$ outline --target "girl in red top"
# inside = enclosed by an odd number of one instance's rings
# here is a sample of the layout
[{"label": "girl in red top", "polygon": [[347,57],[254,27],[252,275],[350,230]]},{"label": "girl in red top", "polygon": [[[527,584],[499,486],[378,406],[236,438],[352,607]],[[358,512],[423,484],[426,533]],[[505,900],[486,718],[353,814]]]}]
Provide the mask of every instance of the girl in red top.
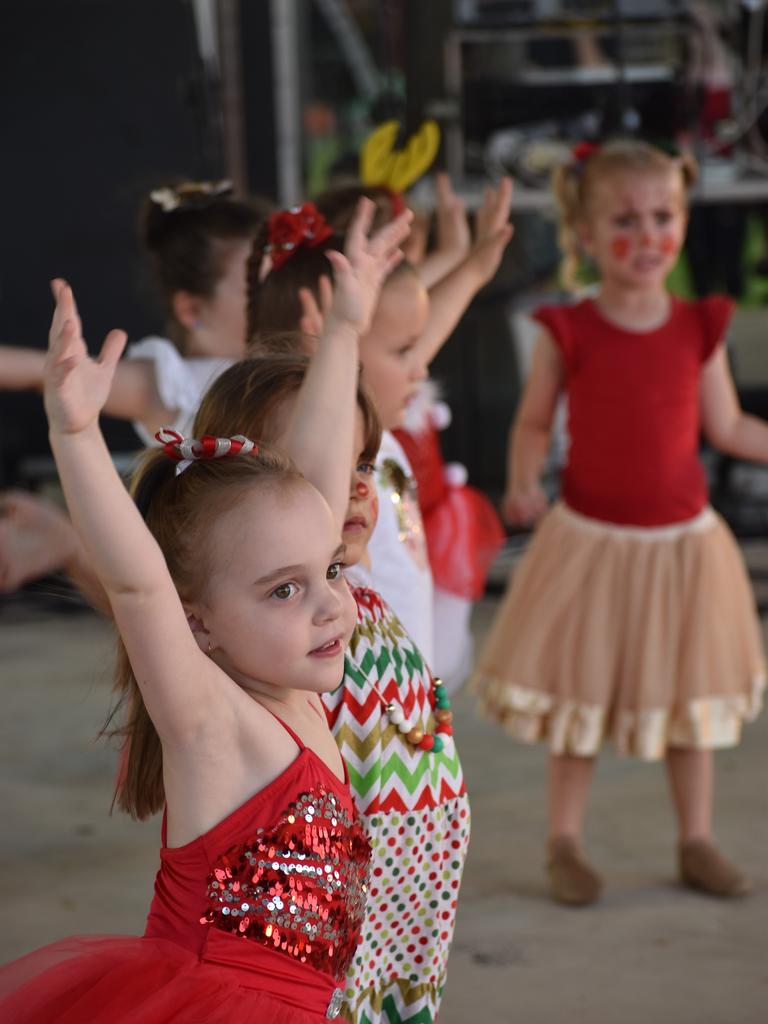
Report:
[{"label": "girl in red top", "polygon": [[[717,851],[712,838],[713,750],[738,743],[742,722],[757,716],[765,681],[764,655],[753,600],[739,552],[728,529],[708,505],[705,478],[698,454],[700,430],[715,447],[746,459],[768,461],[768,425],[741,413],[722,342],[731,312],[730,301],[716,296],[689,304],[671,296],[664,285],[684,242],[687,192],[695,177],[695,165],[640,142],[619,140],[600,148],[580,149],[555,178],[566,273],[571,281],[582,252],[594,262],[601,278],[597,295],[572,305],[540,308],[536,315],[542,327],[529,380],[512,431],[505,515],[512,524],[543,519],[510,587],[478,666],[475,683],[484,707],[520,740],[547,739],[551,750],[548,866],[555,899],[581,905],[598,898],[603,883],[580,849],[584,812],[595,756],[608,734],[619,750],[649,760],[666,759],[679,833],[679,865],[682,882],[711,893],[731,897],[748,891],[749,880]],[[539,482],[558,396],[568,397],[570,446],[560,501],[550,511]]]},{"label": "girl in red top", "polygon": [[[128,708],[126,765],[117,792],[119,806],[142,818],[165,806],[159,871],[144,937],[75,937],[46,947],[0,969],[0,1019],[18,1024],[90,1024],[268,1021],[272,1024],[317,1024],[340,1013],[344,979],[361,935],[371,851],[351,797],[348,773],[328,726],[320,695],[336,688],[344,675],[344,655],[356,618],[355,603],[342,573],[342,525],[320,493],[288,462],[240,436],[193,441],[164,430],[136,473],[134,506],[114,468],[97,423],[126,339],[122,331],[109,334],[98,359],[89,359],[70,288],[59,281],[44,382],[51,443],[72,519],[109,601],[120,636],[117,678]],[[330,252],[336,283],[326,330],[340,348],[353,344],[371,316],[382,280],[402,256],[396,245],[408,227],[397,222],[368,241],[362,226],[349,239],[347,257]]]}]

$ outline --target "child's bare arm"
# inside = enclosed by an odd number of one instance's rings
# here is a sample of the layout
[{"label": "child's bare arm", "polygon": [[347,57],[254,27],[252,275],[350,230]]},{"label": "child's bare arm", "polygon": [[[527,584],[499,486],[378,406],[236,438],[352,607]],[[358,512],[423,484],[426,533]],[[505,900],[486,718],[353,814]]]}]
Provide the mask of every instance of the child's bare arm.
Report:
[{"label": "child's bare arm", "polygon": [[[178,411],[165,409],[158,391],[153,362],[146,360],[125,360],[116,367],[111,390],[103,409],[105,413],[121,419],[132,420],[159,426],[175,420]],[[0,389],[42,391],[46,353],[42,350],[0,345]]]},{"label": "child's bare arm", "polygon": [[701,378],[700,397],[702,428],[704,435],[713,446],[724,452],[747,460],[768,462],[768,423],[754,416],[743,413],[729,367],[725,347],[719,345],[704,367]]},{"label": "child's bare arm", "polygon": [[98,425],[98,416],[109,392],[115,367],[126,341],[123,332],[110,332],[96,361],[88,356],[71,290],[62,282],[58,287],[44,380],[44,399],[49,422],[50,439],[71,517],[89,561],[105,589],[149,713],[162,739],[187,741],[202,728],[210,711],[210,696],[220,673],[198,648],[161,552],[117,474]]},{"label": "child's bare arm", "polygon": [[487,189],[484,203],[477,215],[476,241],[468,255],[430,290],[430,310],[427,328],[418,342],[425,363],[429,364],[453,331],[475,295],[496,273],[505,249],[514,232],[509,220],[512,186],[510,178],[504,178],[497,189]]},{"label": "child's bare arm", "polygon": [[343,523],[348,503],[358,375],[358,338],[368,329],[383,281],[402,258],[400,244],[407,235],[410,214],[406,212],[371,237],[367,237],[374,205],[365,199],[361,204],[347,236],[346,255],[331,252],[327,255],[333,264],[335,282],[332,298],[328,280],[321,285],[323,316],[316,311],[313,320],[323,319],[322,331],[294,407],[283,445],[301,471],[326,498],[339,524]]},{"label": "child's bare arm", "polygon": [[542,329],[534,351],[530,373],[510,434],[507,467],[507,485],[503,503],[504,518],[511,523],[528,523],[539,517],[547,507],[548,501],[540,485],[541,474],[549,449],[551,431],[558,398],[563,385],[563,368],[558,350],[548,331]]},{"label": "child's bare arm", "polygon": [[117,365],[109,395],[104,406],[103,412],[116,418],[139,422],[145,425],[150,432],[157,430],[166,424],[175,422],[179,410],[167,408],[162,401],[157,384],[155,365],[152,360],[138,359],[125,359]]},{"label": "child's bare arm", "polygon": [[45,361],[45,351],[37,349],[12,346],[0,346],[0,388],[8,390],[42,390],[42,380]]}]

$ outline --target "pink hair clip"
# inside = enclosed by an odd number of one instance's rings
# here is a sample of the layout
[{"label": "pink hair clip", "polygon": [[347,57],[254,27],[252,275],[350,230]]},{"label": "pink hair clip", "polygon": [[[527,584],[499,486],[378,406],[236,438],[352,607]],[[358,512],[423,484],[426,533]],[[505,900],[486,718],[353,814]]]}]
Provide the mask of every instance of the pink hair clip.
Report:
[{"label": "pink hair clip", "polygon": [[200,439],[188,438],[169,428],[163,428],[155,434],[155,439],[161,444],[166,455],[178,463],[175,472],[177,476],[195,461],[220,458],[228,455],[249,454],[258,455],[260,450],[254,442],[242,435],[235,435],[229,438],[206,435]]}]

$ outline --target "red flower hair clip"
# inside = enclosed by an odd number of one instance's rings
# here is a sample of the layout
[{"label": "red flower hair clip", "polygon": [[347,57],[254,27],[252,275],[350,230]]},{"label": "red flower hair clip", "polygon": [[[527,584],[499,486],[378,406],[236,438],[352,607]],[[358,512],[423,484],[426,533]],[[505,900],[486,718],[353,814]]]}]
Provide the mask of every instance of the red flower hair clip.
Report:
[{"label": "red flower hair clip", "polygon": [[207,434],[199,440],[192,438],[186,438],[170,428],[163,428],[155,434],[155,439],[161,444],[166,455],[177,462],[176,472],[177,476],[195,461],[220,458],[228,455],[247,454],[259,455],[259,449],[255,443],[242,435],[235,435],[230,438],[216,437]]},{"label": "red flower hair clip", "polygon": [[312,248],[322,243],[334,233],[323,216],[313,203],[307,202],[299,206],[273,213],[268,222],[268,243],[263,250],[271,257],[271,269],[279,270],[296,250],[303,245]]},{"label": "red flower hair clip", "polygon": [[581,141],[574,146],[571,151],[571,156],[574,163],[580,166],[584,164],[586,160],[593,156],[599,151],[601,147],[599,143],[587,141]]}]

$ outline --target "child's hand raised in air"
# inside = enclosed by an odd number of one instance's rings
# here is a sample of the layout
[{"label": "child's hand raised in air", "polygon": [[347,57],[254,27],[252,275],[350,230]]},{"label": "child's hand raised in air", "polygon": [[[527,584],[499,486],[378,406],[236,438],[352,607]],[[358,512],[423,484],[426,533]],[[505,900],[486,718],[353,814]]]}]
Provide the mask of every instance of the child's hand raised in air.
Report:
[{"label": "child's hand raised in air", "polygon": [[472,239],[464,202],[454,191],[450,177],[446,172],[438,172],[436,176],[436,207],[435,211],[436,249],[453,255],[457,263],[466,257],[472,247]]},{"label": "child's hand raised in air", "polygon": [[55,280],[52,284],[56,305],[49,334],[49,346],[44,369],[44,403],[51,429],[63,434],[79,433],[95,423],[109,395],[116,366],[127,340],[125,332],[118,330],[109,331],[97,360],[89,356],[82,332],[80,320],[72,291],[64,280]]},{"label": "child's hand raised in air", "polygon": [[485,189],[483,202],[476,215],[475,224],[475,239],[470,257],[483,285],[491,280],[496,273],[505,249],[515,231],[509,221],[512,193],[512,180],[506,176],[501,179],[497,188],[489,186]]},{"label": "child's hand raised in air", "polygon": [[313,351],[316,340],[322,333],[325,322],[329,314],[333,301],[333,288],[329,276],[324,274],[320,276],[318,283],[319,303],[316,299],[311,289],[306,287],[299,288],[298,294],[302,312],[299,327],[305,339],[305,347]]},{"label": "child's hand raised in air", "polygon": [[308,288],[299,290],[303,313],[301,327],[303,332],[317,334],[330,324],[351,326],[359,335],[365,334],[369,328],[383,282],[404,257],[400,245],[408,235],[412,212],[407,210],[368,238],[376,204],[364,197],[359,204],[346,236],[344,254],[331,250],[325,252],[334,269],[334,284],[331,295],[328,282],[321,278],[319,307]]}]

